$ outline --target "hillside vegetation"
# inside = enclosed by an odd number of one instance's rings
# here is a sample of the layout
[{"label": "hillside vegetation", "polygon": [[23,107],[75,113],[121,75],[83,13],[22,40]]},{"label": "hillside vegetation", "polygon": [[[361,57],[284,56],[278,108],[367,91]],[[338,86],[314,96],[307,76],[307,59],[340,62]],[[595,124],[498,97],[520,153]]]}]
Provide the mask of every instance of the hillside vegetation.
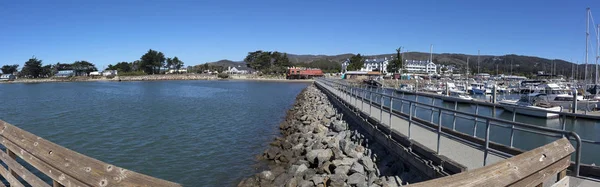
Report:
[{"label": "hillside vegetation", "polygon": [[[555,74],[570,77],[574,71],[578,78],[582,79],[584,72],[584,65],[578,65],[564,60],[556,59],[548,59],[539,57],[519,55],[512,54],[499,56],[487,55],[483,55],[479,56],[479,70],[478,67],[478,55],[444,53],[438,54],[433,53],[433,62],[437,64],[448,65],[452,65],[459,69],[459,73],[464,73],[467,66],[467,59],[469,59],[468,65],[471,73],[485,73],[496,74],[497,71],[500,74],[511,74],[511,68],[514,75],[530,75],[535,74],[539,71],[543,71],[547,73],[555,72]],[[286,54],[293,66],[298,66],[320,68],[327,72],[339,72],[343,61],[354,55],[349,53],[348,54],[332,55],[304,55]],[[429,60],[431,54],[420,52],[407,52],[402,53],[403,59],[410,60]],[[245,62],[237,62],[226,60],[209,63],[210,65],[221,66],[245,65]],[[391,54],[370,55],[364,57],[366,58],[386,58],[391,59],[395,58],[396,54],[390,53]],[[589,65],[588,70],[588,78],[594,73],[593,65]]]}]

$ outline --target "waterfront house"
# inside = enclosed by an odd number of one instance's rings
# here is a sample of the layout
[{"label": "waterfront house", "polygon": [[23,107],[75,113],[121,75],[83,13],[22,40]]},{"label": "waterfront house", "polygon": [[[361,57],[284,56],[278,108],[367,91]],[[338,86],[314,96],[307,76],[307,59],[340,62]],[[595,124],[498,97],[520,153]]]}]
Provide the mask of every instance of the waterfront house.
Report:
[{"label": "waterfront house", "polygon": [[294,67],[288,67],[287,69],[286,78],[289,79],[309,79],[315,77],[320,77],[324,76],[324,74],[321,69],[315,68]]},{"label": "waterfront house", "polygon": [[102,72],[103,77],[104,76],[108,76],[106,77],[111,76],[116,76],[118,74],[117,70],[106,70]]},{"label": "waterfront house", "polygon": [[437,66],[435,63],[428,61],[407,60],[405,60],[405,61],[404,66],[408,73],[419,73],[436,74],[437,72]]},{"label": "waterfront house", "polygon": [[255,71],[251,68],[245,66],[239,65],[237,66],[229,66],[227,72],[227,73],[232,74],[250,74],[254,72]]},{"label": "waterfront house", "polygon": [[89,76],[101,76],[102,74],[100,72],[96,71],[92,72],[90,72]]},{"label": "waterfront house", "polygon": [[[363,65],[359,71],[366,72],[375,71],[379,71],[383,73],[383,74],[387,74],[387,67],[389,63],[389,61],[387,57],[384,58],[370,59],[365,60]],[[347,72],[347,68],[350,64],[350,60],[346,58],[346,60],[342,62],[342,72]]]},{"label": "waterfront house", "polygon": [[172,74],[177,73],[181,74],[186,73],[189,71],[185,68],[182,68],[178,70],[176,69],[171,69],[167,72],[165,73],[168,74]]},{"label": "waterfront house", "polygon": [[73,70],[61,70],[59,71],[58,72],[58,73],[53,76],[55,77],[71,77],[75,75],[75,71]]},{"label": "waterfront house", "polygon": [[12,81],[16,79],[16,76],[12,74],[3,74],[1,75],[0,76],[0,81]]}]

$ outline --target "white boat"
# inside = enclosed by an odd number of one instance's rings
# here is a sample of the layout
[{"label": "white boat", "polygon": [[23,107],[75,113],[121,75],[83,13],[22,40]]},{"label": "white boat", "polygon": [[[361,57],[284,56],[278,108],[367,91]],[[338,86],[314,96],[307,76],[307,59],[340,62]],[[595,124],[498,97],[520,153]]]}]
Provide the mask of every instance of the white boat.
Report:
[{"label": "white boat", "polygon": [[438,94],[442,94],[442,90],[438,88],[432,86],[428,86],[424,88],[423,91],[426,92]]},{"label": "white boat", "polygon": [[402,84],[400,85],[398,90],[405,91],[414,91],[414,86],[410,84]]},{"label": "white boat", "polygon": [[507,93],[508,93],[510,92],[508,88],[504,86],[497,86],[496,90],[497,90],[498,93],[504,93],[502,94]]},{"label": "white boat", "polygon": [[[574,99],[571,90],[565,88],[557,84],[546,84],[544,85],[539,85],[545,89],[543,89],[536,92],[539,93],[539,97],[545,101],[553,105],[561,106],[565,109],[571,109],[573,104]],[[594,106],[600,102],[597,100],[590,99],[586,99],[581,95],[576,96],[577,101],[578,109],[582,109],[587,110],[587,106]]]},{"label": "white boat", "polygon": [[491,94],[492,90],[487,88],[487,86],[485,84],[481,83],[472,83],[471,85],[471,89],[473,94],[477,94],[482,95],[487,94]]},{"label": "white boat", "polygon": [[474,99],[468,95],[467,94],[466,92],[458,90],[450,90],[450,93],[442,100],[449,101],[455,101],[459,102],[470,101]]},{"label": "white boat", "polygon": [[554,106],[544,101],[540,98],[538,93],[534,93],[522,97],[518,100],[503,100],[498,102],[505,110],[518,113],[524,115],[546,118],[554,118],[560,115],[552,112],[561,112],[562,107],[558,106]]}]

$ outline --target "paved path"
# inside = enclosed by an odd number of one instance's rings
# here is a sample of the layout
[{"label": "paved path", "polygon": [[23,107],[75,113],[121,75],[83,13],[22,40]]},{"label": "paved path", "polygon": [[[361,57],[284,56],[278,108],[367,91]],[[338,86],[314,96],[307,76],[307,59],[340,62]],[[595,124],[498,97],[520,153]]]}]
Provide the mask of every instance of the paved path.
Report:
[{"label": "paved path", "polygon": [[[483,167],[484,153],[483,151],[457,141],[443,135],[440,138],[440,154],[449,158],[452,160],[465,166],[468,170]],[[395,115],[391,115],[391,121],[392,129],[422,144],[433,151],[437,151],[437,142],[438,136],[436,131],[432,131],[428,129],[415,124],[410,125],[410,137],[409,134],[409,123],[407,119],[401,118]],[[368,114],[370,113],[373,118],[381,121],[384,125],[389,126],[390,124],[390,115],[389,111],[380,112],[380,108],[376,106],[371,105],[368,101],[362,102],[362,100],[351,97],[347,94],[322,83],[322,85],[343,99],[344,101],[349,102],[354,106],[356,102],[356,107]],[[487,166],[504,159],[490,153],[487,159]]]}]

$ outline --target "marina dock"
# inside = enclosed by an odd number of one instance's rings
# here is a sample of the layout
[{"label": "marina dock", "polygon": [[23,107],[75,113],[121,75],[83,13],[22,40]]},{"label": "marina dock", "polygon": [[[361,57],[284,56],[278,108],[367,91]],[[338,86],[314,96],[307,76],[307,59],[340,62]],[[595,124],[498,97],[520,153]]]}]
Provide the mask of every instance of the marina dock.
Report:
[{"label": "marina dock", "polygon": [[[556,145],[559,141],[573,147],[573,159],[565,155],[557,156],[556,161],[561,160],[561,164],[555,163],[548,164],[560,169],[552,169],[558,177],[554,176],[554,181],[546,180],[535,180],[537,184],[547,184],[562,183],[566,180],[574,181],[575,186],[591,186],[600,185],[599,180],[594,179],[599,168],[581,163],[582,149],[599,143],[594,141],[583,139],[575,132],[559,129],[543,127],[519,122],[500,119],[490,116],[480,115],[407,99],[388,90],[382,89],[375,91],[356,86],[351,86],[334,80],[320,79],[317,83],[322,90],[340,101],[354,113],[348,115],[357,115],[373,125],[376,129],[394,140],[403,145],[409,150],[431,160],[429,166],[445,171],[449,174],[460,173],[470,173],[457,176],[478,176],[473,173],[507,170],[497,166],[509,163],[531,164],[532,162],[520,162],[533,152],[539,152],[540,148],[550,145]],[[452,179],[441,178],[432,182],[424,182],[422,186],[426,186],[434,184],[454,185],[461,186],[475,186],[479,184],[494,184],[499,178],[483,183],[470,183],[468,177],[456,177]],[[516,140],[514,135],[522,132],[532,133],[544,137],[544,141],[538,141],[528,149],[516,148],[524,141],[531,141],[526,139]],[[473,134],[469,134],[456,130],[457,123],[464,124],[466,120],[471,121]],[[560,118],[585,118],[596,119],[596,116],[563,112]],[[510,141],[498,141],[498,129],[510,129]],[[471,101],[468,103],[494,108],[499,107],[496,103],[477,101]],[[412,92],[423,97],[427,95],[435,99],[444,99],[438,95]],[[528,177],[517,179],[511,178],[515,182]],[[430,111],[428,114],[422,115],[423,111]],[[589,144],[582,148],[584,142]]]}]

